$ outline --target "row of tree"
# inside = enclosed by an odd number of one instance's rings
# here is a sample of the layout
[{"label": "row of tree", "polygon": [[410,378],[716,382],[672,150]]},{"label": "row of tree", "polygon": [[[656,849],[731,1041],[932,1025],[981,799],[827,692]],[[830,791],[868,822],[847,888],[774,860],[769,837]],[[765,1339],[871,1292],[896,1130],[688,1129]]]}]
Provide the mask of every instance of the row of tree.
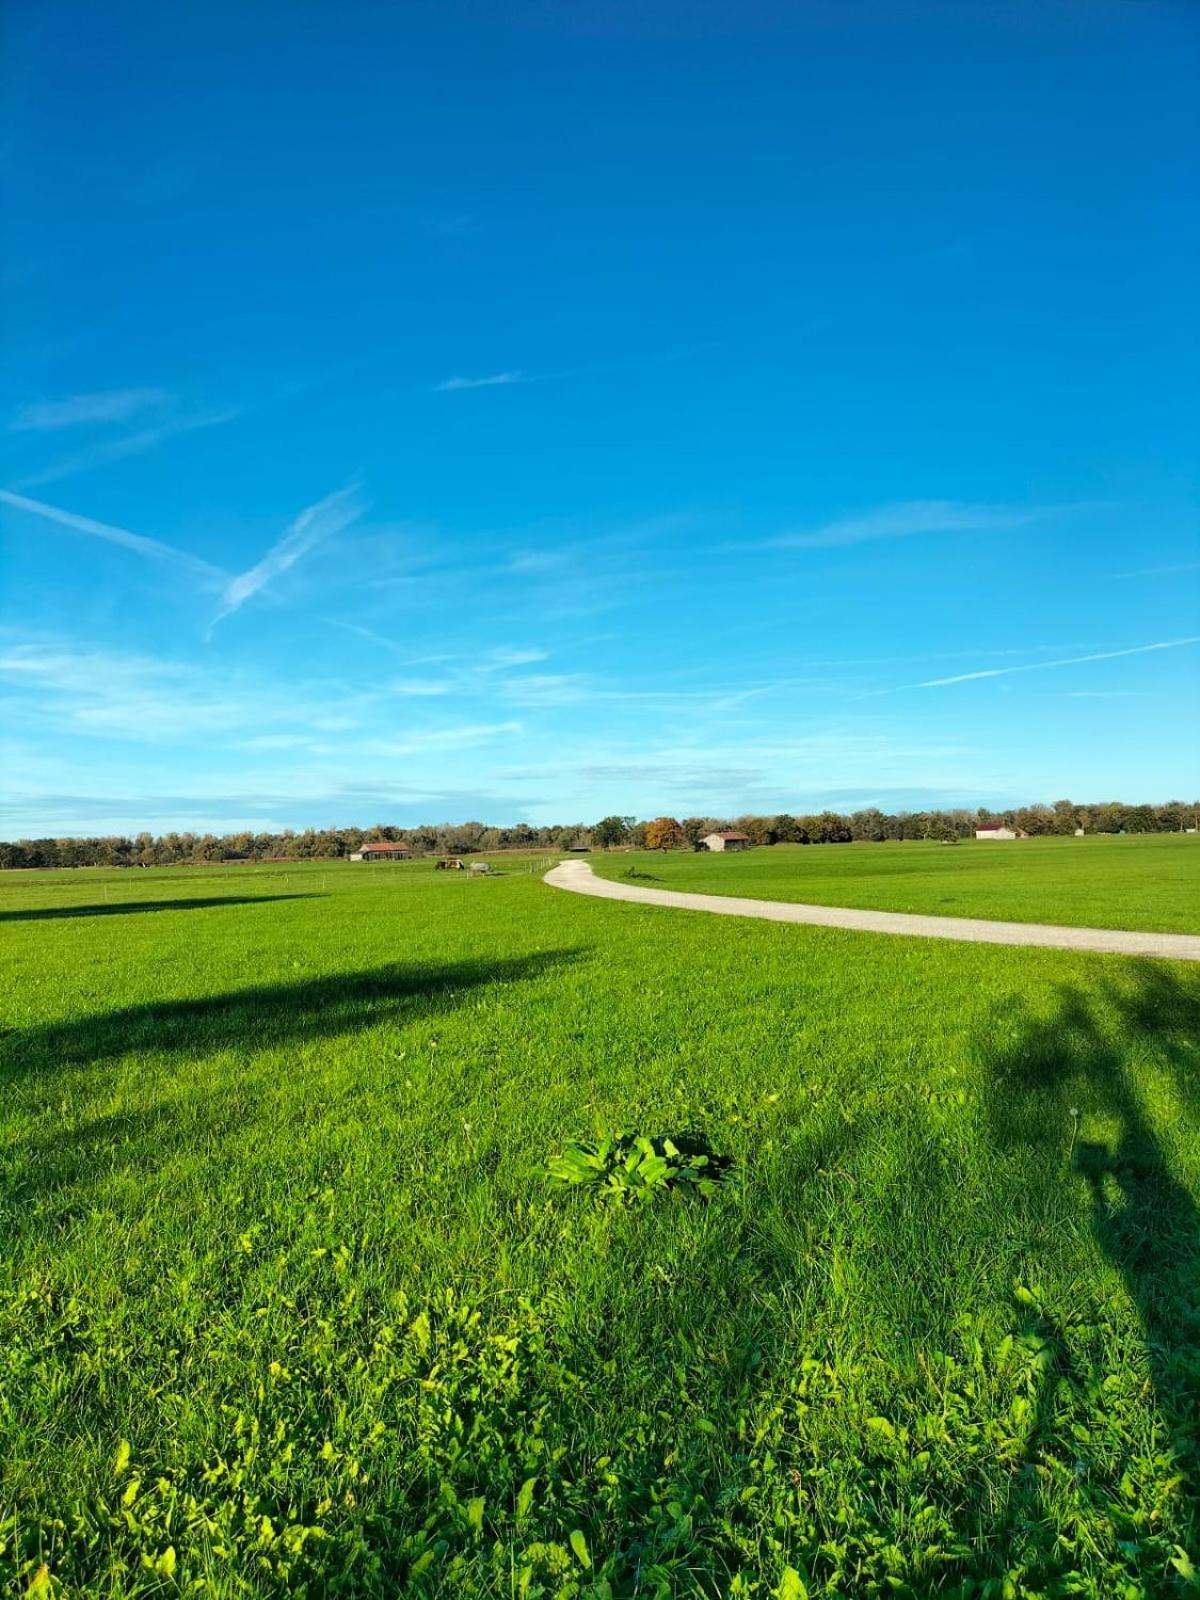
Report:
[{"label": "row of tree", "polygon": [[477,822],[408,828],[385,825],[296,831],[262,832],[246,831],[223,835],[170,832],[157,836],[144,831],[135,837],[43,838],[0,844],[0,868],[63,866],[149,866],[231,861],[334,859],[345,857],[371,842],[405,843],[416,853],[456,855],[516,848],[558,850],[588,839],[588,829],[582,824],[538,828],[522,823],[509,828],[490,827]]},{"label": "row of tree", "polygon": [[1200,802],[1170,801],[1161,805],[1128,805],[1118,802],[1081,805],[1063,799],[1051,805],[1036,804],[997,812],[983,808],[887,813],[873,807],[846,814],[829,811],[805,815],[742,815],[732,819],[660,816],[645,824],[621,817],[607,817],[590,830],[593,843],[607,847],[629,844],[651,849],[695,849],[708,834],[731,828],[746,833],[755,846],[783,843],[814,844],[934,839],[946,841],[971,838],[981,824],[1001,822],[1034,836],[1085,833],[1144,833],[1188,831],[1200,825]]},{"label": "row of tree", "polygon": [[873,807],[847,814],[825,811],[815,815],[661,818],[645,821],[627,816],[610,816],[589,827],[582,824],[537,827],[523,823],[500,828],[475,822],[408,828],[386,826],[216,835],[173,832],[155,836],[145,831],[135,837],[47,838],[0,843],[0,868],[91,866],[153,866],[209,862],[341,858],[372,841],[402,842],[418,853],[463,854],[511,849],[559,850],[574,847],[680,849],[695,848],[708,833],[733,827],[746,833],[755,845],[841,843],[867,841],[970,838],[981,823],[1002,821],[1030,834],[1117,833],[1179,832],[1197,828],[1200,801],[1131,806],[1116,802],[1082,805],[1065,800],[998,812],[964,809],[887,813]]}]

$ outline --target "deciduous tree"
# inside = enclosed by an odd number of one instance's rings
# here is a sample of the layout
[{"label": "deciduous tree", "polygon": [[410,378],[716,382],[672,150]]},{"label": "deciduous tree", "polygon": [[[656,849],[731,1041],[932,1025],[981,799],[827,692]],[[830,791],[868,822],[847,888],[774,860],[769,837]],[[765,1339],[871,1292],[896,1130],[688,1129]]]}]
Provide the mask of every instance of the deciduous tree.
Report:
[{"label": "deciduous tree", "polygon": [[629,837],[631,825],[631,819],[615,815],[602,818],[591,830],[593,842],[604,848],[610,848],[626,843]]},{"label": "deciduous tree", "polygon": [[672,817],[660,816],[647,823],[645,844],[647,849],[656,850],[678,849],[686,846],[687,840],[682,827],[678,820]]}]

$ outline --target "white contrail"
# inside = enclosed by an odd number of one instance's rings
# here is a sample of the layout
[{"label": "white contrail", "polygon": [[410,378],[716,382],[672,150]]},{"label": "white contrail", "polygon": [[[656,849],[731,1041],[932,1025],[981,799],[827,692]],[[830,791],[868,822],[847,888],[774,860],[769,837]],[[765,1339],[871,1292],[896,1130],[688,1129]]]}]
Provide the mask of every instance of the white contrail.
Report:
[{"label": "white contrail", "polygon": [[361,516],[365,507],[358,498],[358,484],[352,484],[328,496],[301,512],[265,556],[251,568],[229,580],[224,589],[214,624],[233,613],[275,578],[289,569],[319,543],[350,525]]},{"label": "white contrail", "polygon": [[900,689],[926,689],[1038,670],[1063,667],[1177,648],[1200,643],[1200,636],[1191,636],[1180,639],[1152,643],[1146,645],[1042,662],[982,670],[905,685]]},{"label": "white contrail", "polygon": [[154,539],[111,525],[5,490],[0,490],[0,502],[16,510],[23,511],[83,534],[121,546],[146,558],[174,565],[210,583],[227,581],[228,575],[221,569],[197,557]]}]

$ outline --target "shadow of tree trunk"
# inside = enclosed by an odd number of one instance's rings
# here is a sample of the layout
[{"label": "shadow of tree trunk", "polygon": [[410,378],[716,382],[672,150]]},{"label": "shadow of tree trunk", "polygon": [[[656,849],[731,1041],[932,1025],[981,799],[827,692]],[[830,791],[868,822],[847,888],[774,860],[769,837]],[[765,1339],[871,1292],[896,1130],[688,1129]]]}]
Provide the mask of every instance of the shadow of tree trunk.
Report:
[{"label": "shadow of tree trunk", "polygon": [[[985,1046],[985,1108],[993,1148],[1011,1163],[1023,1207],[1044,1218],[1047,1229],[1060,1223],[1074,1186],[1083,1185],[1091,1234],[1103,1259],[1118,1275],[1140,1326],[1160,1448],[1174,1459],[1179,1544],[1194,1551],[1197,1526],[1195,1470],[1200,1439],[1200,1363],[1197,1359],[1200,1211],[1188,1186],[1172,1165],[1169,1108],[1185,1129],[1196,1130],[1200,1074],[1195,1042],[1200,1033],[1200,984],[1167,966],[1146,964],[1109,982],[1099,995],[1064,986],[1049,1015],[999,1018],[997,1029],[1009,1035],[1004,1047]],[[1072,1333],[1035,1302],[1030,1331],[1047,1342],[1023,1453],[1003,1505],[992,1515],[990,1537],[1007,1539],[1050,1513],[1039,1487],[1039,1470],[1059,1429],[1056,1421],[1064,1383],[1078,1388],[1081,1381],[1070,1347]]]}]

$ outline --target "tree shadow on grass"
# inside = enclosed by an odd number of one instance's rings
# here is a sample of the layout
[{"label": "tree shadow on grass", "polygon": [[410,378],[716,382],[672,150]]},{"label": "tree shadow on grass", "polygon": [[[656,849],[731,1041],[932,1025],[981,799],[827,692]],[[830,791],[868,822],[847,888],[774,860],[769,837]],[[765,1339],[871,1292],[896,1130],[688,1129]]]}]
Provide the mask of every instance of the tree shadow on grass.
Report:
[{"label": "tree shadow on grass", "polygon": [[[252,1059],[238,1076],[196,1083],[167,1074],[149,1101],[80,1114],[66,1127],[57,1113],[56,1069],[64,1064],[93,1065],[125,1052],[142,1051],[198,1058],[226,1049],[237,1049],[248,1058],[263,1049],[293,1041],[299,1046],[372,1028],[382,1023],[402,1024],[454,1009],[478,990],[537,979],[581,957],[583,949],[562,949],[494,962],[475,961],[423,968],[395,966],[298,983],[256,987],[200,999],[170,1001],[10,1034],[0,1040],[0,1088],[24,1076],[26,1106],[35,1113],[26,1130],[0,1149],[0,1233],[3,1210],[35,1231],[43,1225],[28,1209],[48,1199],[58,1218],[88,1204],[90,1195],[104,1182],[135,1169],[144,1180],[181,1149],[205,1150],[281,1114],[279,1104],[256,1076]],[[331,1084],[316,1078],[310,1095],[298,1096],[287,1114],[310,1117],[319,1099],[359,1093],[354,1084]]]},{"label": "tree shadow on grass", "polygon": [[103,903],[71,906],[21,909],[0,911],[0,922],[53,920],[122,915],[147,912],[168,912],[319,898],[325,897],[314,893],[246,895]]},{"label": "tree shadow on grass", "polygon": [[475,960],[446,965],[406,966],[398,964],[293,983],[257,986],[210,996],[156,1002],[10,1032],[0,1038],[0,1084],[52,1072],[61,1065],[89,1065],[115,1056],[135,1052],[204,1055],[229,1048],[252,1052],[293,1041],[302,1044],[454,1008],[470,990],[537,979],[580,957],[581,949],[562,949],[495,961]]},{"label": "tree shadow on grass", "polygon": [[[1092,1232],[1102,1255],[1119,1273],[1142,1328],[1155,1407],[1183,1476],[1188,1527],[1178,1531],[1188,1545],[1197,1521],[1194,1474],[1200,1449],[1200,1369],[1193,1354],[1200,1325],[1200,1207],[1175,1172],[1147,1102],[1147,1091],[1157,1076],[1193,1130],[1200,1126],[1200,1065],[1194,1045],[1200,1034],[1200,982],[1163,964],[1145,964],[1107,983],[1099,993],[1064,986],[1049,1016],[1000,1023],[1013,1036],[1002,1049],[987,1051],[986,1108],[993,1146],[1011,1161],[1026,1211],[1052,1228],[1062,1219],[1063,1186],[1085,1184]],[[1031,1328],[1054,1350],[1034,1399],[1033,1419],[1023,1453],[1025,1470],[1016,1475],[992,1531],[1031,1527],[1048,1513],[1040,1506],[1036,1466],[1044,1448],[1052,1448],[1060,1382],[1075,1380],[1067,1335],[1040,1309]]]},{"label": "tree shadow on grass", "polygon": [[[731,1489],[719,1444],[730,1414],[753,1414],[774,1383],[788,1404],[779,1360],[804,1354],[837,1367],[852,1388],[868,1337],[898,1363],[899,1388],[926,1403],[925,1354],[952,1348],[965,1284],[929,1240],[931,1230],[980,1227],[980,1206],[1013,1208],[991,1247],[974,1240],[981,1294],[990,1299],[993,1256],[1027,1254],[1036,1288],[1038,1241],[1079,1223],[1119,1275],[1140,1323],[1150,1395],[1163,1437],[1153,1455],[1173,1454],[1176,1465],[1133,1465],[1159,1483],[1179,1472],[1170,1539],[1194,1551],[1198,1509],[1191,1477],[1200,1447],[1200,1366],[1194,1354],[1200,1313],[1200,1209],[1177,1170],[1169,1130],[1172,1111],[1187,1129],[1200,1127],[1200,975],[1147,962],[1120,968],[1110,983],[1061,988],[1047,1014],[1005,1009],[984,1046],[984,1141],[999,1169],[981,1196],[970,1187],[979,1170],[916,1095],[889,1111],[887,1138],[876,1141],[865,1113],[845,1123],[838,1115],[770,1157],[748,1164],[748,1189],[701,1208],[619,1217],[629,1236],[628,1297],[594,1308],[593,1350],[613,1369],[593,1376],[613,1388],[645,1378],[628,1359],[630,1341],[651,1362],[686,1364],[688,1395],[718,1426],[714,1442],[698,1433],[673,1469],[718,1499]],[[1141,1438],[1089,1433],[1111,1371],[1112,1338],[1085,1334],[1071,1312],[1034,1302],[1016,1314],[1018,1398],[1029,1403],[1019,1424],[997,1414],[996,1435],[1017,1434],[1001,1458],[946,1462],[952,1476],[929,1492],[962,1539],[962,1567],[947,1565],[940,1593],[996,1595],[1010,1566],[1041,1593],[1065,1594],[1093,1559],[1114,1583],[1126,1539],[1131,1577],[1164,1560],[1161,1530],[1153,1555],[1138,1556],[1135,1517],[1152,1508],[1122,1504],[1120,1452],[1141,1456]],[[814,1450],[827,1468],[848,1445],[843,1432],[823,1418],[818,1395],[811,1419],[771,1444],[775,1472],[809,1473]],[[895,1465],[882,1464],[877,1537],[894,1539],[899,1522],[889,1507]],[[821,1500],[811,1557],[819,1570],[820,1539],[837,1535],[836,1508]],[[623,1342],[608,1328],[634,1328],[646,1324],[636,1340]],[[840,1367],[838,1317],[845,1317],[846,1372]],[[870,1498],[850,1465],[862,1517]],[[1079,1108],[1084,1134],[1072,1145],[1072,1107]],[[878,1241],[876,1261],[861,1247],[864,1235]],[[905,1348],[913,1350],[912,1378],[902,1372]],[[1126,1391],[1135,1391],[1141,1373],[1127,1373]]]}]

